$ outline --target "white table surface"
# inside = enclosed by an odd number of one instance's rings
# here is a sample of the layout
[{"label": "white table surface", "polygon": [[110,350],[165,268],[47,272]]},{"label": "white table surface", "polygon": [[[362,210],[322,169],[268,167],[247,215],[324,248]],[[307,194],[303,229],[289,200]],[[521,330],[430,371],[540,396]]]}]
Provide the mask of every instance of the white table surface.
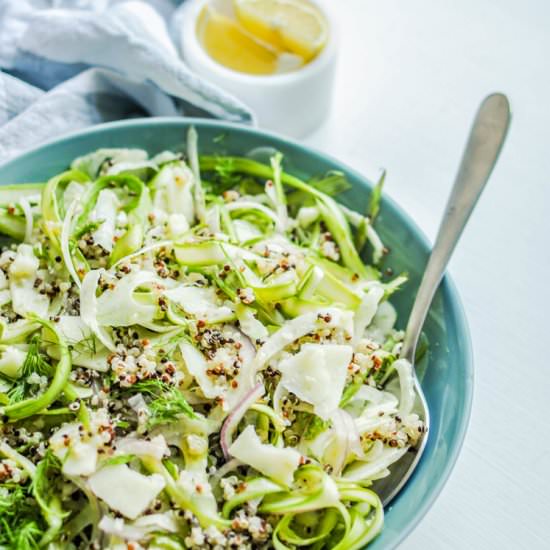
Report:
[{"label": "white table surface", "polygon": [[374,179],[380,167],[388,169],[386,192],[398,201],[433,240],[478,101],[491,91],[502,91],[509,95],[514,113],[511,130],[500,161],[453,258],[450,269],[465,304],[473,339],[475,366],[475,395],[471,423],[459,461],[440,498],[401,549],[550,549],[550,434],[548,418],[550,395],[549,331],[550,279],[550,0],[337,0],[342,31],[341,52],[333,110],[325,125],[305,141],[328,152]]}]

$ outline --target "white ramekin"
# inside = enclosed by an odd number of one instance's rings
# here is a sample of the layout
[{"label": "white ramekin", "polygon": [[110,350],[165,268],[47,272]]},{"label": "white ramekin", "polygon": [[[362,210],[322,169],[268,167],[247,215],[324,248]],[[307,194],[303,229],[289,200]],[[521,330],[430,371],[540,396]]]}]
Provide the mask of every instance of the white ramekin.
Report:
[{"label": "white ramekin", "polygon": [[315,129],[327,116],[330,109],[337,51],[337,31],[334,19],[331,15],[325,0],[313,0],[323,12],[329,24],[329,38],[322,52],[312,61],[296,71],[272,75],[248,75],[226,68],[211,58],[199,42],[196,30],[197,17],[209,0],[189,0],[184,8],[181,46],[184,59],[190,68],[205,79],[225,90],[244,102],[255,112],[260,127],[296,137],[302,137]]}]

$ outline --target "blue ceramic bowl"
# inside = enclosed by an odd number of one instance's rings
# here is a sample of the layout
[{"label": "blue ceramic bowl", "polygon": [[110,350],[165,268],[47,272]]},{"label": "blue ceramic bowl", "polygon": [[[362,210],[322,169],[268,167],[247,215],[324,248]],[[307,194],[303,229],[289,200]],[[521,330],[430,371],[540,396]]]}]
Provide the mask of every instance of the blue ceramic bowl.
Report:
[{"label": "blue ceramic bowl", "polygon": [[[393,548],[407,536],[423,517],[442,489],[459,454],[469,419],[473,390],[473,367],[469,333],[460,300],[453,284],[447,275],[436,295],[425,326],[430,345],[429,358],[421,376],[421,380],[431,413],[431,429],[426,450],[418,467],[406,486],[386,511],[385,525],[382,534],[368,549],[375,550]],[[328,156],[278,136],[254,129],[217,121],[216,120],[168,119],[141,119],[104,124],[50,142],[0,166],[0,184],[43,181],[67,168],[73,158],[99,148],[110,147],[136,147],[146,149],[152,154],[168,149],[182,150],[188,126],[193,123],[199,132],[200,153],[245,154],[256,147],[272,147],[284,153],[285,170],[307,179],[334,169],[343,171],[354,187],[340,198],[348,206],[361,212],[365,212],[372,186],[364,177]],[[386,262],[397,273],[404,271],[409,272],[410,282],[392,300],[398,310],[400,327],[405,324],[427,257],[429,245],[422,233],[409,217],[390,199],[384,198],[377,226],[383,240],[391,250]]]}]

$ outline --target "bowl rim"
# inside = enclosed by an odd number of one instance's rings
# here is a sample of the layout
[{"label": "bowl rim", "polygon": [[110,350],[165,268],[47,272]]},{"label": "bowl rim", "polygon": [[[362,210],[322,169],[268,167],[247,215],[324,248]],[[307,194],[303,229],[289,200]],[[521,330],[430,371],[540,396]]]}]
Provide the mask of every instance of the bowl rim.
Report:
[{"label": "bowl rim", "polygon": [[[209,127],[217,127],[221,130],[233,130],[281,142],[285,145],[304,154],[323,158],[343,168],[346,172],[364,183],[367,187],[372,188],[372,182],[358,171],[329,154],[277,133],[225,120],[188,117],[146,117],[140,118],[121,120],[98,124],[60,135],[28,149],[0,164],[0,172],[13,164],[23,161],[40,150],[80,137],[126,127],[184,126]],[[457,331],[463,336],[462,342],[464,358],[464,413],[457,429],[454,448],[430,494],[416,509],[410,521],[391,542],[393,549],[405,540],[420,523],[436,501],[447,482],[455,466],[463,446],[465,438],[471,419],[474,389],[474,369],[472,341],[464,307],[456,286],[447,271],[442,280],[439,288],[448,295],[455,310]],[[422,247],[428,252],[431,248],[429,239],[408,213],[390,195],[385,195],[384,199],[415,233]],[[415,479],[414,474],[398,495],[403,495]]]}]

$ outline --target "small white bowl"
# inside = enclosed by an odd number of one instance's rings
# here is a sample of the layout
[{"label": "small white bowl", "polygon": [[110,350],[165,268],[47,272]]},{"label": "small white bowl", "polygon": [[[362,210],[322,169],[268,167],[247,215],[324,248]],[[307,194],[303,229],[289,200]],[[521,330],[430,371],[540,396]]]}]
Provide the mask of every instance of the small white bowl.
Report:
[{"label": "small white bowl", "polygon": [[301,68],[291,72],[271,75],[249,75],[224,67],[213,59],[204,49],[197,36],[197,18],[209,0],[189,0],[184,9],[182,20],[181,46],[184,59],[190,68],[202,77],[230,93],[245,103],[255,112],[260,127],[279,132],[294,137],[302,137],[315,129],[327,116],[330,109],[337,51],[337,31],[334,19],[324,0],[312,0],[322,11],[327,20],[329,28],[329,35],[326,45],[316,58]]}]

